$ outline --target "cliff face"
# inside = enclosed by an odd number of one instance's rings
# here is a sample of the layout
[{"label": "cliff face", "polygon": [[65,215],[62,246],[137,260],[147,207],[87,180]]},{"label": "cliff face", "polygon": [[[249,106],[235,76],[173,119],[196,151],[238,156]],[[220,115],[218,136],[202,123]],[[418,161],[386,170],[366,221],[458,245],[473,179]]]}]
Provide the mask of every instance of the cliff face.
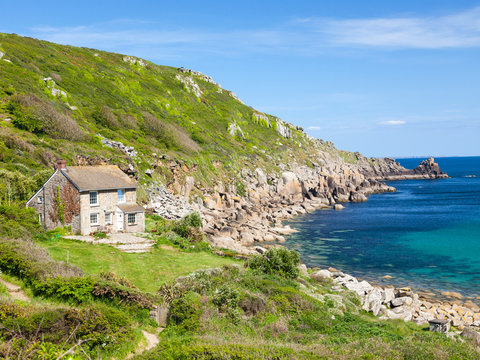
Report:
[{"label": "cliff face", "polygon": [[291,164],[286,171],[277,176],[273,175],[267,176],[259,167],[253,172],[246,170],[242,172],[246,189],[246,196],[242,198],[234,196],[222,186],[222,191],[212,194],[199,209],[204,215],[206,222],[204,229],[210,236],[215,245],[248,253],[255,250],[254,244],[259,242],[284,241],[283,235],[291,231],[291,229],[282,227],[281,220],[323,208],[341,209],[340,202],[365,202],[370,193],[395,192],[395,189],[385,184],[381,180],[446,178],[447,174],[443,173],[432,158],[422,161],[418,167],[412,170],[406,169],[392,159],[368,159],[360,154],[356,154],[358,162],[350,164],[337,157],[325,152],[319,152],[316,165],[310,166]]}]

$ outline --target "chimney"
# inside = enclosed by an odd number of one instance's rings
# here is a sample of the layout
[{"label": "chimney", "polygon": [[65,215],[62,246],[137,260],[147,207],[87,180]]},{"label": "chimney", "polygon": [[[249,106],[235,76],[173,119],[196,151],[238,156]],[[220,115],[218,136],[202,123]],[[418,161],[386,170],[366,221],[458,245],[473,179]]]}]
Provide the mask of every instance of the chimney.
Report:
[{"label": "chimney", "polygon": [[66,168],[66,161],[64,160],[57,160],[56,164],[56,168],[57,170],[61,170]]}]

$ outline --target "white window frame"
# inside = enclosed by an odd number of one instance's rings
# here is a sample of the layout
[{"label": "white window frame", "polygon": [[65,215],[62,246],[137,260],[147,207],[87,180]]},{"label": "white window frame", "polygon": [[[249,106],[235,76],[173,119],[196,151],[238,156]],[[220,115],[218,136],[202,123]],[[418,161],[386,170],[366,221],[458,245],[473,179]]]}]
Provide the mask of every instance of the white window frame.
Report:
[{"label": "white window frame", "polygon": [[[98,206],[99,204],[99,196],[98,191],[90,191],[89,194],[89,200],[90,206]],[[92,203],[92,194],[96,194],[96,203]]]},{"label": "white window frame", "polygon": [[[136,213],[128,213],[127,216],[127,224],[130,225],[136,225],[137,223],[137,218]],[[134,216],[135,220],[134,222],[130,222],[130,216]]]},{"label": "white window frame", "polygon": [[[90,226],[98,226],[99,224],[99,213],[90,213]],[[96,222],[94,223],[92,223],[92,215],[95,215],[96,217]]]},{"label": "white window frame", "polygon": [[[125,189],[118,189],[117,192],[117,197],[118,203],[126,203],[126,193]],[[120,194],[122,194],[122,198],[121,199]]]},{"label": "white window frame", "polygon": [[37,203],[39,204],[43,204],[43,196],[41,195],[39,195],[37,199]]},{"label": "white window frame", "polygon": [[108,225],[112,225],[113,223],[113,213],[111,212],[106,212],[105,215],[105,224]]}]

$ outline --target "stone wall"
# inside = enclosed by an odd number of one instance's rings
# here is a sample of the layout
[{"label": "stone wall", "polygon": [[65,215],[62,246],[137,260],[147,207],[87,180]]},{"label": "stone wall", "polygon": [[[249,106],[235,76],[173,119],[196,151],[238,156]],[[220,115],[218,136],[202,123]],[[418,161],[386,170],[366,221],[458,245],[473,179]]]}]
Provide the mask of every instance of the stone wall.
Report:
[{"label": "stone wall", "polygon": [[[63,226],[71,226],[73,232],[80,230],[80,200],[79,193],[69,180],[58,171],[44,184],[40,191],[29,201],[28,206],[34,208],[38,214],[45,229],[48,230]],[[60,200],[63,206],[64,225],[61,221],[60,214],[57,202],[58,195],[60,195]],[[40,196],[44,200],[39,202]]]}]

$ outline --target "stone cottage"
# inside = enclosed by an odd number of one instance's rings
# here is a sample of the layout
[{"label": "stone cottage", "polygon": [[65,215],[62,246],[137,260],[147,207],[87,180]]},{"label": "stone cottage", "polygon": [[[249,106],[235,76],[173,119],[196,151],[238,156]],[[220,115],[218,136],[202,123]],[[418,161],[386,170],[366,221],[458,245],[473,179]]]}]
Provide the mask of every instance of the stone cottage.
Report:
[{"label": "stone cottage", "polygon": [[71,226],[72,232],[79,232],[84,235],[96,232],[145,232],[145,209],[136,203],[136,194],[137,184],[117,167],[112,165],[90,166],[67,166],[64,160],[58,160],[56,166],[56,170],[44,184],[27,202],[27,206],[35,209],[38,214],[39,221],[46,230],[61,226]]}]

